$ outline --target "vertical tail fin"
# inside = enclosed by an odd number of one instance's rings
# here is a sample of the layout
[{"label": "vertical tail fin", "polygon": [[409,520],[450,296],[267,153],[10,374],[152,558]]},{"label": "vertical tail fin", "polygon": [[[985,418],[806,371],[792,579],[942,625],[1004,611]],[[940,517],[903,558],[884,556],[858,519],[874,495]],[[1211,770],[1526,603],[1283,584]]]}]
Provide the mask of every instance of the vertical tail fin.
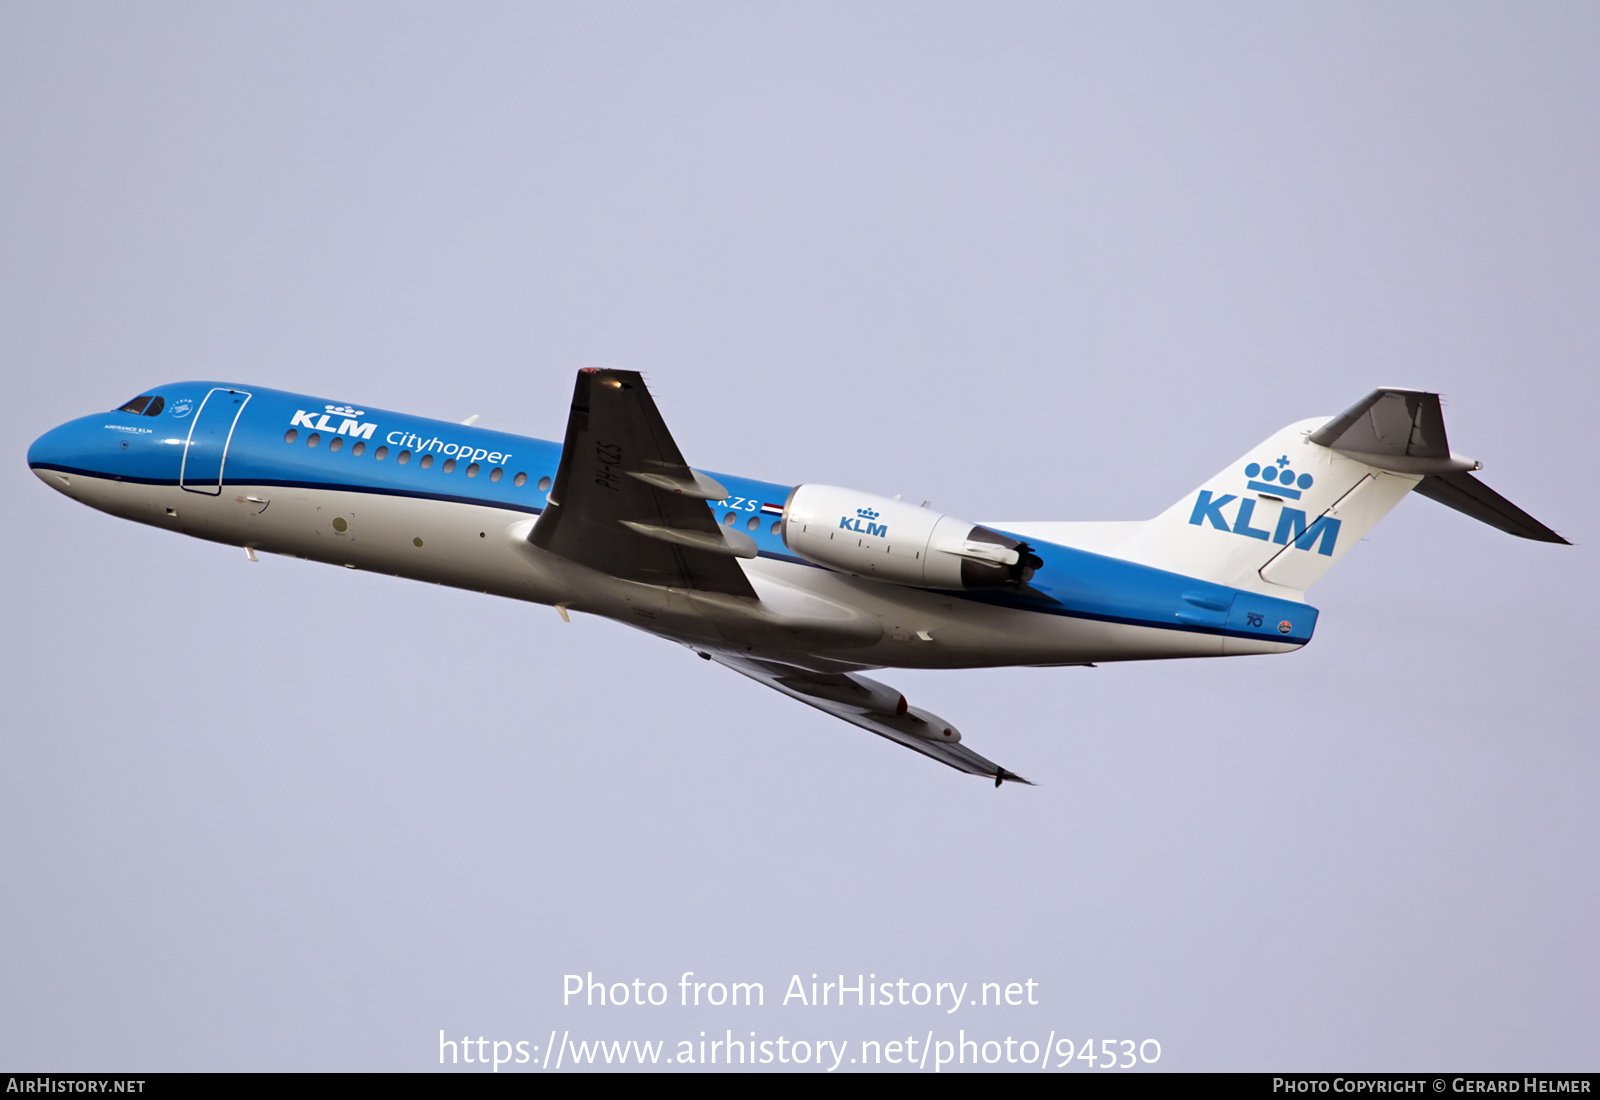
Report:
[{"label": "vertical tail fin", "polygon": [[1147,524],[1118,553],[1145,564],[1237,587],[1293,598],[1313,585],[1412,489],[1521,537],[1562,542],[1566,541],[1469,475],[1479,464],[1450,453],[1437,394],[1380,388],[1338,417],[1307,420],[1285,427]]}]

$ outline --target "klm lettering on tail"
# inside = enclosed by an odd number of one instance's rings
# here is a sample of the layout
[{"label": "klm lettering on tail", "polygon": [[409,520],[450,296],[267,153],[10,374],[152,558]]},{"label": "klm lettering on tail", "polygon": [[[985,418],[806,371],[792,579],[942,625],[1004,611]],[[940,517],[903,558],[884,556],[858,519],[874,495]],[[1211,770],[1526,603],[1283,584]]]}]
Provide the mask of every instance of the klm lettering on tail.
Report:
[{"label": "klm lettering on tail", "polygon": [[880,513],[868,508],[858,509],[855,517],[841,517],[839,527],[843,529],[874,537],[887,537],[887,524],[880,524],[873,522],[879,518]]},{"label": "klm lettering on tail", "polygon": [[[1341,521],[1324,515],[1309,523],[1303,510],[1289,507],[1285,499],[1273,531],[1254,526],[1256,499],[1227,494],[1214,497],[1210,490],[1201,490],[1189,519],[1190,524],[1198,526],[1209,524],[1217,530],[1286,546],[1292,541],[1296,549],[1311,550],[1332,557],[1338,538]],[[1285,455],[1274,462],[1248,464],[1244,470],[1248,488],[1276,498],[1299,499],[1315,482],[1310,474],[1297,474],[1287,466],[1289,461]],[[1223,510],[1236,502],[1237,506],[1230,520]]]}]

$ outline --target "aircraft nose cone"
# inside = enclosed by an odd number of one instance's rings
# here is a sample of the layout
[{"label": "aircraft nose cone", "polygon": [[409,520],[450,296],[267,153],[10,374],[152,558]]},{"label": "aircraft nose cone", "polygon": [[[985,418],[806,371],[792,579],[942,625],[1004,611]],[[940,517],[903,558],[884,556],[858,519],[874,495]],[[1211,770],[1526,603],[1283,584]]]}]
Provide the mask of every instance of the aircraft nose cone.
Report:
[{"label": "aircraft nose cone", "polygon": [[27,463],[41,477],[52,467],[69,467],[73,465],[71,458],[76,449],[73,445],[73,424],[69,423],[47,431],[33,442],[27,451]]},{"label": "aircraft nose cone", "polygon": [[88,472],[108,464],[105,456],[94,453],[96,442],[103,451],[109,441],[98,440],[83,419],[68,422],[46,432],[35,440],[28,449],[27,458],[29,466],[40,479],[58,491],[68,492],[71,474]]},{"label": "aircraft nose cone", "polygon": [[27,463],[38,478],[51,488],[68,495],[71,487],[69,475],[63,471],[74,467],[71,458],[74,450],[70,438],[70,425],[62,425],[43,434],[32,443],[27,452]]}]

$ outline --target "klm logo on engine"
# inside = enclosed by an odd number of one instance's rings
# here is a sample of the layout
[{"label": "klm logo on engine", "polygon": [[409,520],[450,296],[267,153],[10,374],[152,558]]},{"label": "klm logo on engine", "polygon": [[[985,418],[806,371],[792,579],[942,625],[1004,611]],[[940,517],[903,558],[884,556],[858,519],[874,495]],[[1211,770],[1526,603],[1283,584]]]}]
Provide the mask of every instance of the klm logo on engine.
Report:
[{"label": "klm logo on engine", "polygon": [[879,537],[887,537],[887,524],[879,524],[875,522],[881,514],[869,508],[857,509],[855,517],[841,517],[839,527],[843,529],[870,536]]},{"label": "klm logo on engine", "polygon": [[1307,551],[1314,549],[1323,556],[1332,556],[1339,534],[1340,520],[1323,515],[1308,523],[1306,511],[1290,506],[1288,501],[1300,501],[1315,483],[1312,475],[1291,470],[1286,455],[1266,463],[1251,462],[1244,469],[1247,489],[1274,497],[1283,502],[1273,529],[1254,526],[1257,499],[1229,494],[1214,496],[1209,489],[1200,491],[1189,520],[1191,525],[1206,526],[1241,536],[1295,547]]},{"label": "klm logo on engine", "polygon": [[[376,427],[376,422],[360,423],[358,419],[366,414],[347,405],[325,405],[325,412],[320,413],[298,410],[291,419],[291,427],[302,427],[315,431],[325,431],[355,439],[371,439]],[[330,417],[340,417],[343,421],[336,427]]]}]

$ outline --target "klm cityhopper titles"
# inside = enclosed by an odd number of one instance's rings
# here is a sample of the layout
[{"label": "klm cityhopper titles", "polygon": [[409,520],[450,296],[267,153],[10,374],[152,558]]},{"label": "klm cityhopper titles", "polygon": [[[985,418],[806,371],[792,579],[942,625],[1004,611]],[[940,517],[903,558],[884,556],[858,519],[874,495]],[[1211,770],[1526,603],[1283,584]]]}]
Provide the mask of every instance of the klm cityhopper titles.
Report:
[{"label": "klm cityhopper titles", "polygon": [[243,549],[252,561],[262,551],[470,589],[614,619],[668,638],[775,690],[961,771],[1002,781],[1027,781],[971,750],[951,724],[859,671],[884,667],[945,668],[1084,665],[1109,661],[1283,653],[1308,643],[1318,617],[1304,593],[1393,507],[1413,490],[1515,536],[1547,542],[1566,541],[1474,477],[1478,463],[1450,452],[1437,394],[1380,388],[1337,417],[1300,421],[1279,431],[1152,520],[1119,523],[971,521],[848,488],[755,480],[688,467],[639,373],[591,369],[578,374],[564,441],[557,443],[339,401],[223,382],[190,382],[154,388],[113,411],[76,419],[41,436],[28,451],[29,466],[51,488],[106,513]]}]

